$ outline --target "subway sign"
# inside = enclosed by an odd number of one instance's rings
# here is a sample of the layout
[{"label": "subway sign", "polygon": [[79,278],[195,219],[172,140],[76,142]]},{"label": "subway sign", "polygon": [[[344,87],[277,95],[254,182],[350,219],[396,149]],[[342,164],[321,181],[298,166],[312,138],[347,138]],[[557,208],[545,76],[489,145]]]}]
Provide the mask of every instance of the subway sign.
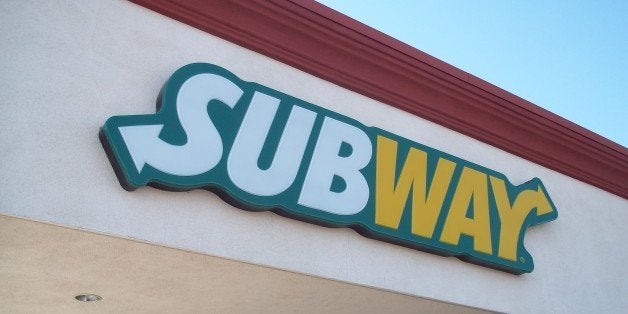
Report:
[{"label": "subway sign", "polygon": [[254,211],[270,210],[284,216],[328,227],[349,227],[367,237],[444,256],[454,256],[469,262],[517,274],[533,271],[533,259],[524,246],[524,235],[528,227],[556,219],[558,213],[538,177],[516,187],[502,174],[377,128],[365,126],[357,121],[256,83],[244,81],[219,66],[196,62],[180,68],[167,81],[159,96],[156,114],[110,117],[101,129],[100,138],[122,186],[129,191],[148,185],[161,189],[178,191],[205,189],[215,192],[225,200],[243,209]]}]

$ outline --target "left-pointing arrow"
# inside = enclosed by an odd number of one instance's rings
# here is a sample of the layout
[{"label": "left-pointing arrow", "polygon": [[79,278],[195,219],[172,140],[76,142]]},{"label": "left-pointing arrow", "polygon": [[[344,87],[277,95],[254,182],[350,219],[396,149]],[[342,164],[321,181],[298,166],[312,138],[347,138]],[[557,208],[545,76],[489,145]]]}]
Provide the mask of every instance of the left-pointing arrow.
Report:
[{"label": "left-pointing arrow", "polygon": [[183,145],[171,145],[158,137],[164,125],[158,124],[123,126],[117,127],[127,148],[139,175],[147,164],[164,173],[180,176],[192,176],[202,174],[210,170],[218,164],[222,156],[223,146],[220,135],[208,115],[208,106],[217,105],[211,100],[218,100],[232,109],[244,92],[233,82],[223,77],[213,74],[199,74],[191,77],[183,83],[177,95],[175,104],[179,122],[187,137],[187,142]]},{"label": "left-pointing arrow", "polygon": [[120,134],[125,142],[138,173],[141,173],[144,166],[150,158],[149,156],[157,154],[156,150],[162,150],[163,148],[160,142],[159,135],[163,127],[163,123],[158,125],[144,125],[119,127]]}]

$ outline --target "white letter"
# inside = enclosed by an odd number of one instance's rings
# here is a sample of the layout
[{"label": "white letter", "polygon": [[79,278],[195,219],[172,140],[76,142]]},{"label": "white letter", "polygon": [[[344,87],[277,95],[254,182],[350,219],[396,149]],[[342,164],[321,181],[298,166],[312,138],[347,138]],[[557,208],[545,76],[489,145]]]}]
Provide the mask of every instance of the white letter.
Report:
[{"label": "white letter", "polygon": [[187,136],[186,144],[178,146],[169,144],[158,138],[164,124],[128,126],[119,128],[120,133],[127,147],[139,174],[142,170],[145,163],[164,173],[181,176],[190,176],[197,175],[207,172],[217,165],[223,154],[223,145],[219,133],[207,113],[208,103],[212,100],[218,100],[233,108],[244,92],[234,83],[223,77],[213,74],[198,74],[187,79],[183,84],[177,94],[176,103],[177,114],[182,128]]},{"label": "white letter", "polygon": [[[372,144],[366,134],[358,128],[331,118],[326,117],[323,124],[303,186],[298,203],[305,206],[340,215],[350,215],[360,212],[368,201],[370,192],[369,187],[364,177],[360,172],[370,161],[372,153]],[[346,187],[342,192],[331,191],[331,187],[334,176],[338,176],[345,181]],[[343,143],[350,145],[352,150],[349,156],[339,156],[340,150]]]},{"label": "white letter", "polygon": [[267,196],[276,195],[284,191],[291,186],[298,172],[316,116],[314,112],[295,105],[292,109],[282,134],[271,165],[268,169],[263,170],[258,167],[258,162],[263,146],[266,141],[280,102],[278,99],[262,93],[256,92],[253,97],[233,144],[227,162],[227,168],[229,176],[234,184],[246,192],[261,196]]}]

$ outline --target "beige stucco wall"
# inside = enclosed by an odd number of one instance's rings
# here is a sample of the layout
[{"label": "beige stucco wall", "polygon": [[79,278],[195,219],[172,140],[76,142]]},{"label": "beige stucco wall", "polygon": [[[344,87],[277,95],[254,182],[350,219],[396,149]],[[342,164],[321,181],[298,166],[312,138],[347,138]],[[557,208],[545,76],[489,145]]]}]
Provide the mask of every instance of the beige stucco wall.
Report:
[{"label": "beige stucco wall", "polygon": [[[624,264],[628,256],[624,230],[628,222],[628,200],[619,197],[340,87],[130,3],[119,1],[2,1],[0,5],[0,85],[2,89],[0,124],[0,211],[4,213],[148,241],[234,259],[407,293],[425,297],[505,312],[619,312],[628,308],[628,272]],[[559,220],[528,230],[525,245],[535,259],[535,271],[530,274],[516,276],[462,262],[367,239],[348,229],[329,229],[281,217],[272,213],[251,213],[229,206],[207,190],[175,193],[146,188],[129,193],[120,187],[97,137],[99,129],[109,116],[154,113],[157,94],[168,77],[179,67],[192,62],[205,62],[220,65],[247,81],[254,81],[355,119],[369,126],[375,126],[503,173],[516,185],[538,176],[543,181],[559,212]]]}]

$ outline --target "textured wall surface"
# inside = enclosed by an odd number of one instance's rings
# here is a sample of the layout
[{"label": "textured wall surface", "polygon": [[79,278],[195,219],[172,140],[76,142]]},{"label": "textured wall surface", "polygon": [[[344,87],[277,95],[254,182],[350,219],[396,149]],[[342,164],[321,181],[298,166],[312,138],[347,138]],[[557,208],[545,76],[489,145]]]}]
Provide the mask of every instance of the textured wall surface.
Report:
[{"label": "textured wall surface", "polygon": [[[490,312],[471,308],[312,276],[151,244],[7,216],[0,214],[0,282],[0,307],[3,313],[271,313],[415,313],[440,313],[477,314]],[[102,297],[102,301],[89,303],[77,302],[73,296],[84,291],[96,292]]]},{"label": "textured wall surface", "polygon": [[[628,308],[628,271],[624,264],[628,256],[625,227],[628,223],[628,201],[366,97],[348,91],[310,75],[127,2],[105,1],[62,2],[4,1],[0,3],[0,85],[2,89],[0,124],[0,211],[8,214],[163,244],[229,258],[498,311],[517,312],[553,311],[560,312],[619,311]],[[517,276],[365,238],[348,229],[330,229],[288,219],[268,212],[252,213],[229,206],[212,193],[201,190],[177,193],[144,188],[129,193],[121,188],[98,140],[98,130],[109,116],[154,113],[159,90],[174,70],[193,61],[218,64],[245,80],[259,83],[355,119],[369,126],[375,126],[503,173],[516,185],[538,176],[543,181],[559,212],[559,220],[528,230],[525,243],[535,260],[534,273]]]}]

